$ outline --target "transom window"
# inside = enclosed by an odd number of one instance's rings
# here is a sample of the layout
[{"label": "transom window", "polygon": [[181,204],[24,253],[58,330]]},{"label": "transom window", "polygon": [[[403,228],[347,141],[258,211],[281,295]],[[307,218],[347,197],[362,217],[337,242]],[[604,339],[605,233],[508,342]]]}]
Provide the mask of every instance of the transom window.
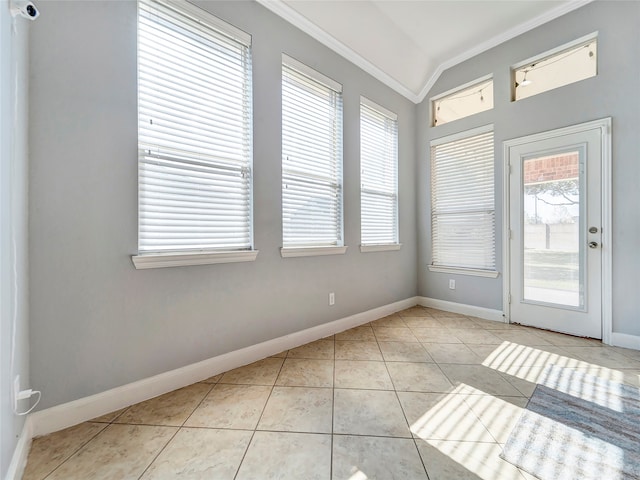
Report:
[{"label": "transom window", "polygon": [[432,122],[432,126],[440,125],[472,115],[484,111],[492,109],[494,105],[493,86],[493,79],[490,75],[465,84],[436,96],[431,99]]}]

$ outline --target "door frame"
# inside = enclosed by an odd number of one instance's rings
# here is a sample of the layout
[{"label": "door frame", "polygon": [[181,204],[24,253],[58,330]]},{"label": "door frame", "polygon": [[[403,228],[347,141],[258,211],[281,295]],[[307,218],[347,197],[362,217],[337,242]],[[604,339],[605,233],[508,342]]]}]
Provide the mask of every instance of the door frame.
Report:
[{"label": "door frame", "polygon": [[583,132],[588,130],[599,129],[601,133],[601,186],[602,228],[601,247],[602,257],[602,342],[610,345],[612,337],[612,210],[611,168],[612,164],[611,145],[611,134],[612,120],[610,116],[601,119],[503,141],[503,310],[506,324],[511,322],[511,311],[510,304],[511,282],[510,259],[511,251],[510,214],[510,152],[511,148],[519,145],[561,136]]}]

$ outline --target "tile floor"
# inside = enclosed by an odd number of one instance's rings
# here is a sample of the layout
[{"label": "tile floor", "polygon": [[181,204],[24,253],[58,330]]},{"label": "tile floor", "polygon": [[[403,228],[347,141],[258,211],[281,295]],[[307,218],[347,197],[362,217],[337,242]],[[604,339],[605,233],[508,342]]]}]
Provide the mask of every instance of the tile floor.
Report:
[{"label": "tile floor", "polygon": [[311,480],[421,479],[440,480],[520,480],[533,478],[497,456],[535,387],[536,378],[549,363],[566,366],[639,386],[640,352],[603,346],[600,342],[490,321],[419,307],[415,307],[254,363],[62,431],[34,440],[23,479],[27,480],[120,479]]}]

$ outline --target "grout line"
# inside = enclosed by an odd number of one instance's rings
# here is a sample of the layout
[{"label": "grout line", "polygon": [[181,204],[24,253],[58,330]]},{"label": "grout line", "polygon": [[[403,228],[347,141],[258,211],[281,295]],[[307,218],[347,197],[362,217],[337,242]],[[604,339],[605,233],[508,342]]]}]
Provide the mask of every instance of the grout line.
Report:
[{"label": "grout line", "polygon": [[[165,444],[158,452],[142,472],[138,478],[138,480],[143,477],[146,472],[162,453],[182,429],[187,421],[200,406],[208,395],[209,395],[215,386],[215,384],[202,384],[204,385],[209,385],[209,389],[191,412],[185,419],[180,426],[177,426],[176,430],[169,440]],[[197,382],[191,385],[200,384],[202,383]],[[187,386],[182,388],[188,388],[192,385]]]},{"label": "grout line", "polygon": [[333,379],[331,393],[332,410],[331,411],[331,425],[330,448],[330,474],[329,478],[333,480],[333,469],[334,447],[334,427],[335,409],[335,405],[336,365],[336,335],[333,335],[334,348],[333,371]]}]

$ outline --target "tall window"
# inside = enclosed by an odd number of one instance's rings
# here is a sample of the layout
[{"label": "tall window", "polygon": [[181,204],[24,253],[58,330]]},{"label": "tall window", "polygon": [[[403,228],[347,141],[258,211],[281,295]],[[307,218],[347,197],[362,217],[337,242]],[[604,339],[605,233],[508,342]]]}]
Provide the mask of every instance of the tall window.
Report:
[{"label": "tall window", "polygon": [[495,272],[494,134],[492,125],[468,132],[433,141],[431,145],[431,179],[432,265],[429,269],[451,268],[475,270],[477,274]]},{"label": "tall window", "polygon": [[342,89],[340,84],[283,54],[282,77],[282,197],[283,219],[283,256],[286,248],[343,246],[342,195]]},{"label": "tall window", "polygon": [[398,202],[397,181],[398,159],[398,134],[397,115],[361,96],[360,115],[361,177],[361,243],[363,247],[377,245],[393,245],[398,243]]},{"label": "tall window", "polygon": [[252,112],[250,36],[187,2],[140,0],[139,5],[138,55],[139,183],[139,254],[178,252],[214,252],[252,249]]}]

